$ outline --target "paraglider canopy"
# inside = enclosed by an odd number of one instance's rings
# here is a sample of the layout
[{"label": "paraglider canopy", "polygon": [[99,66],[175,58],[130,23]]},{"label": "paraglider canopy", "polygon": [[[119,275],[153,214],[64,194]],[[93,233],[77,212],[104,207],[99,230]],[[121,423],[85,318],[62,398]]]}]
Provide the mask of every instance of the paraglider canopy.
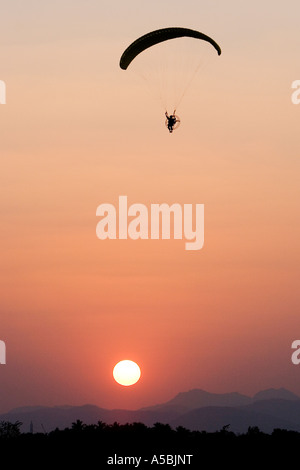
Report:
[{"label": "paraglider canopy", "polygon": [[170,27],[153,31],[142,36],[133,42],[124,52],[121,57],[120,61],[120,65],[121,69],[126,70],[134,58],[142,52],[152,46],[157,44],[171,39],[183,37],[190,37],[206,41],[212,45],[216,50],[219,56],[221,53],[221,48],[213,39],[206,35],[198,31],[186,28],[176,27]]}]

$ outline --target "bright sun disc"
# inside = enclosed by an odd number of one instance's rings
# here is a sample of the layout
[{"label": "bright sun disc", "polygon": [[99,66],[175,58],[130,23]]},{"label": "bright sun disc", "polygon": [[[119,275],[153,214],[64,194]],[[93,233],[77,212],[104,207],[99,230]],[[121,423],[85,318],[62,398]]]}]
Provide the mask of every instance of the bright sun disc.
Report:
[{"label": "bright sun disc", "polygon": [[124,386],[129,386],[134,384],[140,379],[141,373],[139,366],[134,362],[130,360],[122,360],[116,364],[113,370],[113,376],[116,382]]}]

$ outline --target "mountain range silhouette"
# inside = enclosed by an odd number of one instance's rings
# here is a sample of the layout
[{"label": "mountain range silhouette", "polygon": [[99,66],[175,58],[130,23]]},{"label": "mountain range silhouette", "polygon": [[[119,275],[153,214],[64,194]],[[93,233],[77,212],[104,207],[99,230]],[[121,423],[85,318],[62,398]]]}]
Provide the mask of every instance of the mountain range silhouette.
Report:
[{"label": "mountain range silhouette", "polygon": [[52,407],[38,406],[28,406],[16,408],[6,413],[0,415],[0,421],[22,421],[21,432],[29,432],[31,423],[33,424],[33,432],[49,432],[57,428],[64,429],[71,426],[76,420],[80,420],[86,424],[94,424],[100,421],[110,424],[116,422],[120,424],[140,422],[150,426],[157,422],[167,424],[174,428],[181,426],[191,430],[215,432],[230,424],[230,430],[236,433],[246,433],[249,426],[256,426],[265,433],[270,433],[277,428],[291,430],[300,432],[300,397],[283,388],[260,391],[252,397],[233,392],[233,393],[217,394],[198,389],[180,393],[168,402],[135,410],[129,410],[115,409],[111,410],[88,404],[80,406],[56,406]]}]

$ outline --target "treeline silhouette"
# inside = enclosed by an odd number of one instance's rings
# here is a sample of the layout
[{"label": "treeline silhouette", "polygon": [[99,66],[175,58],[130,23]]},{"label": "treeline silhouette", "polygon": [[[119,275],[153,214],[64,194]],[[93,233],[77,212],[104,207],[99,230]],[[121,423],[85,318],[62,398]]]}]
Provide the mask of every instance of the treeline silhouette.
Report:
[{"label": "treeline silhouette", "polygon": [[[207,468],[216,468],[221,465],[227,469],[248,467],[269,469],[273,465],[284,468],[298,463],[300,446],[300,432],[276,429],[270,434],[262,433],[258,427],[249,427],[247,433],[239,434],[230,431],[230,424],[226,425],[217,432],[191,431],[182,427],[172,428],[167,424],[156,423],[151,428],[142,423],[136,423],[121,425],[117,423],[109,425],[100,421],[96,424],[85,424],[78,419],[71,427],[63,430],[57,429],[48,433],[21,433],[19,421],[13,423],[5,421],[0,422],[0,454],[2,462],[9,461],[11,469],[18,464],[30,464],[32,468],[41,468],[45,466],[52,466],[57,469],[64,468],[70,468],[74,465],[81,465],[85,468],[111,468],[117,464],[109,464],[109,458],[118,459],[124,457],[142,457],[138,469],[169,467],[174,466],[202,469]],[[153,456],[193,455],[188,464],[188,458],[185,464],[169,460],[169,464],[153,460]],[[125,468],[138,468],[132,462],[120,462],[116,465],[125,465]]]}]

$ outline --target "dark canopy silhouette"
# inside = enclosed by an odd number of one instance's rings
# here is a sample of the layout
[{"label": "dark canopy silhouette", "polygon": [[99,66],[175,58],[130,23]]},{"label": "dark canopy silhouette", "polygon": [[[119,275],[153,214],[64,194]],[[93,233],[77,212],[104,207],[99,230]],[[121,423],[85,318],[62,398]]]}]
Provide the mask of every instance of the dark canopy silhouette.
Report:
[{"label": "dark canopy silhouette", "polygon": [[135,57],[145,50],[156,44],[172,39],[176,38],[185,37],[189,37],[206,41],[210,43],[216,50],[219,56],[221,53],[221,48],[213,39],[206,35],[198,31],[186,28],[176,27],[170,27],[153,31],[142,36],[133,42],[124,52],[121,57],[120,61],[120,65],[121,69],[126,70]]}]

